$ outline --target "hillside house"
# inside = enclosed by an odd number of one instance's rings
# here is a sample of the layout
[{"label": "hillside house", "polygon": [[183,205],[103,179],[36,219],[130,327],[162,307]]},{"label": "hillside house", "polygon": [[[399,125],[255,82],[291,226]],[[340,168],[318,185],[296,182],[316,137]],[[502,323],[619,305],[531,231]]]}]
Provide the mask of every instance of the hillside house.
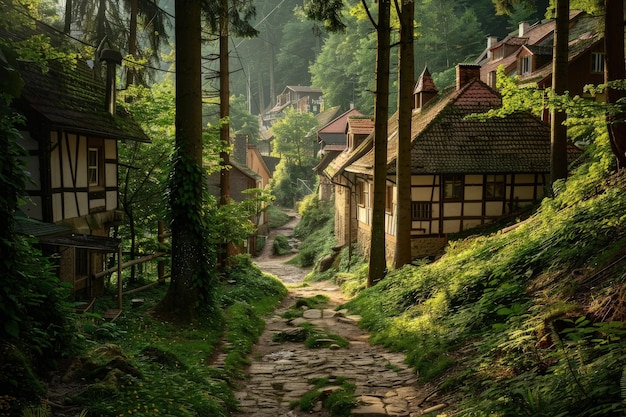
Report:
[{"label": "hillside house", "polygon": [[20,71],[25,83],[21,97],[13,104],[26,118],[21,144],[29,152],[25,162],[33,183],[27,185],[28,200],[21,209],[26,217],[18,221],[18,231],[39,238],[45,253],[58,255],[58,275],[62,280],[70,283],[76,299],[90,299],[102,294],[104,287],[103,278],[95,279],[93,275],[105,269],[105,254],[120,253],[120,241],[110,237],[111,227],[122,223],[123,215],[118,206],[118,141],[150,141],[130,115],[115,107],[115,66],[121,63],[121,55],[116,51],[102,50],[101,59],[107,62],[107,83],[101,82],[94,77],[94,72],[83,62],[78,62],[74,69],[50,61],[48,72],[43,72],[39,65],[31,62],[20,62]]},{"label": "hillside house", "polygon": [[[230,160],[230,197],[235,201],[240,202],[253,197],[245,191],[255,189],[266,189],[269,185],[275,166],[273,159],[261,155],[256,145],[249,144],[246,135],[237,135],[234,140],[233,151]],[[265,233],[267,228],[268,218],[267,211],[261,211],[266,207],[259,207],[259,213],[250,219],[257,228],[257,233]],[[220,172],[210,174],[207,181],[209,193],[218,199],[220,198]],[[250,253],[256,253],[257,234],[250,236],[242,249]]]},{"label": "hillside house", "polygon": [[323,90],[307,86],[286,86],[281,94],[276,97],[276,104],[262,115],[262,130],[268,130],[278,119],[283,117],[286,109],[290,108],[300,112],[318,114],[323,110]]},{"label": "hillside house", "polygon": [[[479,113],[501,106],[501,98],[497,92],[479,80],[480,66],[464,64],[457,66],[457,86],[437,95],[433,94],[434,84],[427,70],[420,76],[414,91],[416,107],[413,111],[411,160],[412,166],[411,216],[412,256],[419,257],[434,255],[446,245],[448,235],[485,224],[512,213],[540,199],[543,195],[544,186],[549,183],[550,161],[550,134],[548,126],[532,115],[525,113],[515,113],[503,118],[481,120],[464,118],[470,114]],[[373,133],[360,143],[356,142],[332,162],[324,172],[335,184],[335,234],[339,245],[355,242],[367,255],[371,230],[373,176]],[[388,263],[392,261],[396,231],[396,168],[397,114],[389,122],[387,185],[385,224]]]},{"label": "hillside house", "polygon": [[[499,66],[503,65],[505,74],[511,76],[518,75],[521,86],[529,86],[545,89],[552,86],[552,64],[555,21],[550,19],[531,25],[525,22],[520,23],[518,31],[499,41],[489,37],[487,51],[476,61],[481,64],[480,75],[481,80],[493,88],[496,87],[496,71]],[[596,85],[604,82],[604,45],[601,18],[588,15],[580,11],[571,11],[570,15],[568,63],[569,69],[567,90],[571,95],[592,98],[590,94],[585,92],[583,86],[590,84]],[[603,96],[599,95],[593,99],[603,100]]]},{"label": "hillside house", "polygon": [[348,132],[349,120],[356,118],[365,118],[357,109],[351,109],[326,123],[316,131],[316,135],[319,148],[318,156],[320,157],[320,161],[314,168],[319,178],[318,196],[320,200],[326,201],[330,201],[334,193],[334,188],[332,183],[329,178],[323,175],[324,169],[339,155],[347,149],[348,145]]}]

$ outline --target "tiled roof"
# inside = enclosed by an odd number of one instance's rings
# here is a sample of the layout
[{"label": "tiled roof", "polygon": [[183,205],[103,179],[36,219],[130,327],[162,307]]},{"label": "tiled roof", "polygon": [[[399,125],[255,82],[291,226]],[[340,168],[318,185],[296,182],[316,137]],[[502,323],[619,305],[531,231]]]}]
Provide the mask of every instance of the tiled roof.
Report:
[{"label": "tiled roof", "polygon": [[[501,104],[499,95],[479,80],[474,80],[460,90],[451,92],[435,99],[419,112],[414,112],[412,124],[412,144],[411,157],[413,174],[438,173],[521,173],[534,172],[541,173],[550,171],[550,138],[549,127],[531,115],[523,113],[513,114],[503,118],[494,118],[484,121],[464,118],[469,114],[482,113]],[[397,115],[393,115],[389,123],[388,155],[389,173],[395,175],[395,167],[397,135]],[[374,157],[372,149],[367,154],[345,169],[352,172],[371,173]]]},{"label": "tiled roof", "polygon": [[20,100],[17,101],[17,106],[23,110],[30,108],[48,120],[52,126],[88,134],[117,139],[125,139],[149,142],[148,138],[129,113],[118,107],[116,117],[111,116],[105,109],[105,87],[103,83],[94,79],[91,69],[83,62],[78,62],[76,68],[64,68],[61,64],[54,62],[49,63],[49,70],[44,73],[36,63],[21,61],[20,66],[20,71],[25,83]]},{"label": "tiled roof", "polygon": [[340,106],[335,106],[320,112],[315,117],[317,121],[320,126],[324,126],[325,125],[336,118],[338,115],[340,110]]},{"label": "tiled roof", "polygon": [[348,119],[348,124],[347,128],[349,133],[357,135],[365,135],[369,134],[373,131],[374,127],[374,122],[372,118],[364,118],[352,117]]},{"label": "tiled roof", "polygon": [[346,135],[346,130],[348,118],[352,116],[363,116],[357,109],[352,109],[346,112],[345,112],[323,126],[319,129],[317,131],[318,142],[323,142],[327,144],[344,144],[347,142]]},{"label": "tiled roof", "polygon": [[314,88],[310,86],[291,86],[287,85],[283,91],[283,93],[288,89],[293,91],[300,92],[309,93],[307,92],[314,93],[323,93],[322,89],[316,88]]},{"label": "tiled roof", "polygon": [[426,66],[422,73],[419,77],[414,90],[414,94],[424,92],[429,92],[434,93],[438,92],[438,90],[431,75]]}]

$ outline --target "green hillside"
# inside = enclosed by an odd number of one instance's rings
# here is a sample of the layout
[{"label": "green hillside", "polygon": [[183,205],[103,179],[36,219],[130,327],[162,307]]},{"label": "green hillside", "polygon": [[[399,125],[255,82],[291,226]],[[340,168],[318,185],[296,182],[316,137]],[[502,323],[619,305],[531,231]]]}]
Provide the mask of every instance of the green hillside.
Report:
[{"label": "green hillside", "polygon": [[586,153],[586,162],[573,171],[568,181],[555,184],[556,196],[545,200],[529,218],[512,227],[487,235],[478,235],[451,241],[444,256],[434,262],[408,266],[390,273],[377,285],[362,292],[346,306],[363,316],[363,325],[372,332],[372,341],[407,352],[409,363],[417,369],[422,381],[435,385],[443,400],[453,403],[451,408],[466,416],[594,416],[623,415],[626,410],[626,293],[626,172],[610,173],[613,162],[605,136],[599,135],[598,144]]}]

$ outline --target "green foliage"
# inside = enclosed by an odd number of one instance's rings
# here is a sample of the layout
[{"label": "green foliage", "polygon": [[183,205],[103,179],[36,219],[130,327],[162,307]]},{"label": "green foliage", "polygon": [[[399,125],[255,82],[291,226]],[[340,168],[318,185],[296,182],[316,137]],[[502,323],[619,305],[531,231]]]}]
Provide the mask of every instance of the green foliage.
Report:
[{"label": "green foliage", "polygon": [[304,310],[313,308],[318,309],[324,308],[327,304],[329,300],[329,297],[324,295],[319,294],[314,296],[305,298],[297,298],[296,303],[283,313],[282,317],[288,319],[292,319],[297,317],[301,317]]},{"label": "green foliage", "polygon": [[[226,417],[235,410],[236,402],[232,392],[233,378],[241,377],[251,347],[265,326],[262,317],[272,312],[286,293],[286,289],[279,280],[264,274],[253,264],[247,254],[230,258],[222,279],[217,283],[215,289],[221,314],[201,317],[197,322],[187,325],[172,322],[150,313],[153,307],[162,297],[167,288],[158,285],[140,293],[145,302],[141,306],[131,307],[129,297],[124,298],[123,313],[115,322],[115,330],[106,339],[119,345],[130,367],[135,368],[136,372],[117,375],[118,384],[108,387],[117,391],[102,396],[102,386],[91,389],[85,394],[71,401],[88,409],[88,414],[109,417],[129,414],[143,416],[165,415],[188,416],[206,415]],[[227,354],[223,368],[212,367],[210,363],[219,349]],[[90,354],[91,362],[106,366],[110,360]],[[85,316],[85,322],[98,316]],[[97,312],[103,307],[96,305]]]},{"label": "green foliage", "polygon": [[269,228],[271,229],[279,227],[285,225],[291,218],[287,213],[274,205],[270,205],[268,209],[268,218]]},{"label": "green foliage", "polygon": [[[308,382],[314,385],[314,389],[306,393],[297,401],[290,404],[292,408],[299,407],[303,412],[312,411],[318,401],[322,401],[323,408],[330,412],[332,416],[341,417],[346,417],[351,415],[351,410],[358,406],[355,396],[356,386],[348,381],[343,377],[326,377],[322,378],[314,378]],[[330,387],[336,389],[325,390]]]},{"label": "green foliage", "polygon": [[[391,272],[376,286],[363,290],[345,306],[363,316],[361,323],[372,332],[372,341],[407,353],[407,361],[418,370],[423,381],[445,376],[445,389],[454,390],[463,398],[458,407],[459,415],[573,416],[620,415],[624,412],[621,381],[626,363],[623,320],[626,315],[618,300],[622,299],[623,267],[595,274],[596,270],[623,256],[626,202],[621,176],[607,180],[612,162],[604,131],[597,125],[585,161],[566,181],[555,184],[556,197],[545,199],[530,218],[508,233],[498,232],[451,241],[445,255],[435,262],[407,266]],[[576,113],[578,119],[569,122],[583,124],[585,116],[592,125],[598,122],[597,111],[587,107]],[[597,276],[592,283],[585,283],[585,278]]]},{"label": "green foliage", "polygon": [[289,243],[288,238],[283,235],[278,235],[274,237],[273,250],[273,255],[283,255],[291,253],[293,249]]},{"label": "green foliage", "polygon": [[299,248],[299,252],[291,262],[302,267],[307,267],[312,266],[322,257],[331,253],[335,243],[334,234],[334,208],[332,202],[319,201],[317,194],[311,194],[305,198],[299,206],[299,210],[301,215],[301,219],[294,231],[294,235],[302,240]]}]

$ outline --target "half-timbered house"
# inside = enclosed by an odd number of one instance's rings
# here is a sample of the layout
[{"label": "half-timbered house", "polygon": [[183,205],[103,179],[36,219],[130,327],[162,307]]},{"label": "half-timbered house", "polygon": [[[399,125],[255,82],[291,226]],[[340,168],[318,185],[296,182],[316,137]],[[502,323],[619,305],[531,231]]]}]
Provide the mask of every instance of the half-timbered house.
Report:
[{"label": "half-timbered house", "polygon": [[[415,99],[416,107],[412,115],[411,162],[411,218],[412,256],[419,257],[433,255],[444,247],[449,235],[491,222],[539,200],[543,195],[545,185],[549,183],[550,163],[550,128],[537,118],[527,113],[514,113],[507,116],[482,120],[465,117],[472,114],[481,113],[501,106],[501,96],[479,79],[479,65],[458,65],[456,86],[438,95],[429,74],[425,71],[416,84]],[[325,171],[335,184],[335,198],[336,208],[335,233],[339,245],[355,241],[366,254],[369,249],[369,240],[371,232],[374,152],[372,135],[345,152],[333,161]],[[396,173],[397,114],[389,122],[387,183],[385,225],[388,261],[392,261],[397,226],[396,209]]]},{"label": "half-timbered house", "polygon": [[79,62],[73,67],[51,62],[45,72],[37,63],[25,62],[20,63],[20,72],[25,83],[21,96],[15,103],[15,108],[25,116],[26,122],[22,131],[21,144],[28,153],[25,162],[32,181],[27,187],[28,199],[21,209],[27,218],[23,231],[39,238],[46,251],[58,254],[58,274],[61,279],[70,283],[77,298],[90,299],[103,293],[103,279],[93,280],[93,276],[105,268],[105,253],[119,253],[120,241],[110,237],[112,227],[121,223],[123,216],[118,207],[118,142],[123,141],[150,141],[130,115],[115,107],[115,65],[121,64],[121,55],[116,51],[104,50],[100,58],[108,64],[108,81],[98,79],[91,68],[84,62]]}]

